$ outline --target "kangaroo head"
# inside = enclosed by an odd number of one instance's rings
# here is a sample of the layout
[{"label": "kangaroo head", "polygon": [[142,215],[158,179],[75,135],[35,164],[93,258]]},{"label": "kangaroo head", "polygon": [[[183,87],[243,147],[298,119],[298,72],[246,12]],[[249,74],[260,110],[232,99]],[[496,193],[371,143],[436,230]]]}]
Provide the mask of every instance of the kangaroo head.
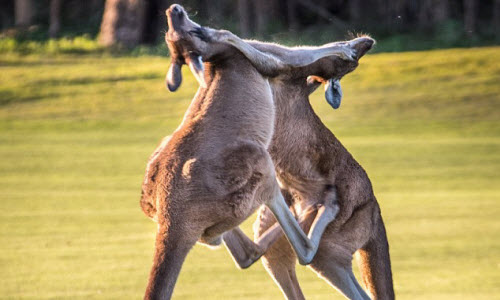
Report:
[{"label": "kangaroo head", "polygon": [[355,50],[356,54],[355,60],[347,60],[334,56],[322,59],[316,62],[322,64],[321,74],[310,75],[307,79],[307,84],[309,88],[309,93],[313,92],[323,83],[325,83],[325,98],[330,105],[335,109],[339,108],[341,103],[342,95],[340,80],[343,76],[353,71],[357,68],[359,60],[364,55],[373,47],[375,40],[367,36],[362,36],[349,41],[343,42],[344,43]]},{"label": "kangaroo head", "polygon": [[190,20],[186,12],[183,7],[177,4],[172,4],[166,11],[169,29],[165,36],[165,39],[171,55],[171,64],[167,73],[166,80],[166,85],[170,91],[176,91],[182,82],[181,68],[183,64],[187,64],[191,71],[202,87],[206,87],[202,57],[207,51],[209,44],[202,33],[203,29],[200,25]]}]

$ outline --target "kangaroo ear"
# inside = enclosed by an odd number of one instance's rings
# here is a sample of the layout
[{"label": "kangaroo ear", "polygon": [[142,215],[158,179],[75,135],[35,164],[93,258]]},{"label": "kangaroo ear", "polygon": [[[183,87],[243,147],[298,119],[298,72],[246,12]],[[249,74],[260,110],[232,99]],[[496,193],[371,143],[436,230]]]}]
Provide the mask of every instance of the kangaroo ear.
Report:
[{"label": "kangaroo ear", "polygon": [[203,62],[201,56],[193,54],[189,58],[187,62],[189,66],[191,71],[199,83],[201,87],[206,88],[207,86],[205,79]]},{"label": "kangaroo ear", "polygon": [[333,78],[328,80],[325,86],[325,97],[328,103],[335,109],[339,108],[341,103],[342,96],[342,92],[340,84],[340,81],[337,79],[333,79]]},{"label": "kangaroo ear", "polygon": [[166,84],[168,89],[172,92],[176,91],[182,82],[181,64],[179,62],[172,60],[172,61],[166,76]]}]

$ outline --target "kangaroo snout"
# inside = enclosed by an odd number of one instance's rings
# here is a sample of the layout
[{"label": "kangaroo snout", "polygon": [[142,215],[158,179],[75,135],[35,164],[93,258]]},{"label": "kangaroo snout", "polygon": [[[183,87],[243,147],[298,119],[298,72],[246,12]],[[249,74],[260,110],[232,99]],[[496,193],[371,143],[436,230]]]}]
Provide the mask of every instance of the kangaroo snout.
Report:
[{"label": "kangaroo snout", "polygon": [[177,4],[174,4],[170,6],[170,8],[172,11],[172,13],[178,14],[182,14],[183,10],[181,6]]},{"label": "kangaroo snout", "polygon": [[371,50],[374,44],[375,44],[375,40],[370,37],[366,36],[362,36],[364,37],[360,37],[353,40],[349,43],[351,47],[353,47],[356,51],[356,59],[359,59],[358,60],[370,50]]},{"label": "kangaroo snout", "polygon": [[176,4],[172,4],[166,11],[167,16],[171,16],[176,15],[181,16],[184,14],[184,10],[181,5]]},{"label": "kangaroo snout", "polygon": [[168,26],[170,30],[179,31],[184,23],[184,19],[186,15],[186,14],[184,10],[181,6],[177,4],[173,4],[167,9],[165,13],[166,13],[168,24]]}]

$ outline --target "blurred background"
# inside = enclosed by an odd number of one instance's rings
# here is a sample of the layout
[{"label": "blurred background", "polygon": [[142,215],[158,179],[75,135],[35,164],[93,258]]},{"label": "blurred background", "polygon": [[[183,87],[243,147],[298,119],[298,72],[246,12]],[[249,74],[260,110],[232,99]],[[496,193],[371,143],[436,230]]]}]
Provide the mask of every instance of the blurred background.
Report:
[{"label": "blurred background", "polygon": [[[399,0],[247,0],[187,0],[179,1],[197,21],[205,25],[232,30],[244,37],[257,37],[280,42],[318,44],[345,37],[350,33],[367,32],[377,35],[379,43],[378,51],[395,51],[453,47],[462,47],[494,44],[500,39],[500,0],[423,0],[419,1]],[[18,41],[27,39],[41,41],[51,38],[84,36],[91,40],[99,37],[100,44],[107,46],[121,44],[129,48],[141,45],[155,45],[163,41],[163,34],[166,28],[165,11],[173,1],[163,0],[90,0],[86,1],[66,0],[0,0],[0,27],[4,37],[12,37]]]},{"label": "blurred background", "polygon": [[[148,158],[163,137],[171,134],[179,124],[199,85],[185,67],[184,80],[177,93],[168,93],[163,82],[170,62],[163,38],[166,27],[164,10],[174,1],[140,0],[0,0],[0,278],[0,299],[139,299],[144,293],[152,261],[156,225],[144,216],[139,206],[141,185]],[[292,45],[325,43],[345,39],[362,32],[372,35],[378,42],[374,49],[360,60],[359,68],[342,78],[344,97],[339,110],[333,110],[326,102],[321,87],[309,98],[316,113],[367,171],[381,207],[389,239],[395,288],[398,299],[500,299],[500,93],[499,0],[364,0],[211,0],[181,1],[194,21],[204,25],[231,30],[243,36]],[[212,250],[197,245],[187,257],[174,293],[174,299],[282,299],[282,294],[259,262],[247,270],[238,270],[224,248]],[[307,299],[344,299],[307,268],[298,265],[298,277]],[[254,216],[242,225],[251,237]]]}]

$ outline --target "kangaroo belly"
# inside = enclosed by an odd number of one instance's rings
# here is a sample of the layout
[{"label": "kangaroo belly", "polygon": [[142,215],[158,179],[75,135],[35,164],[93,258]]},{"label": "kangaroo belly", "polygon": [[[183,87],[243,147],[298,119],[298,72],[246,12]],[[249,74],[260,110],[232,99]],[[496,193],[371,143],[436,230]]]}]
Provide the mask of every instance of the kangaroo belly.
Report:
[{"label": "kangaroo belly", "polygon": [[202,236],[202,240],[209,241],[220,235],[224,232],[233,228],[239,225],[245,220],[261,205],[267,200],[261,194],[265,184],[273,172],[270,159],[265,149],[261,146],[252,142],[242,142],[235,145],[229,146],[222,150],[216,158],[206,163],[210,167],[210,171],[205,174],[204,182],[211,194],[215,196],[217,200],[207,207],[207,215],[214,221],[205,230]]}]

